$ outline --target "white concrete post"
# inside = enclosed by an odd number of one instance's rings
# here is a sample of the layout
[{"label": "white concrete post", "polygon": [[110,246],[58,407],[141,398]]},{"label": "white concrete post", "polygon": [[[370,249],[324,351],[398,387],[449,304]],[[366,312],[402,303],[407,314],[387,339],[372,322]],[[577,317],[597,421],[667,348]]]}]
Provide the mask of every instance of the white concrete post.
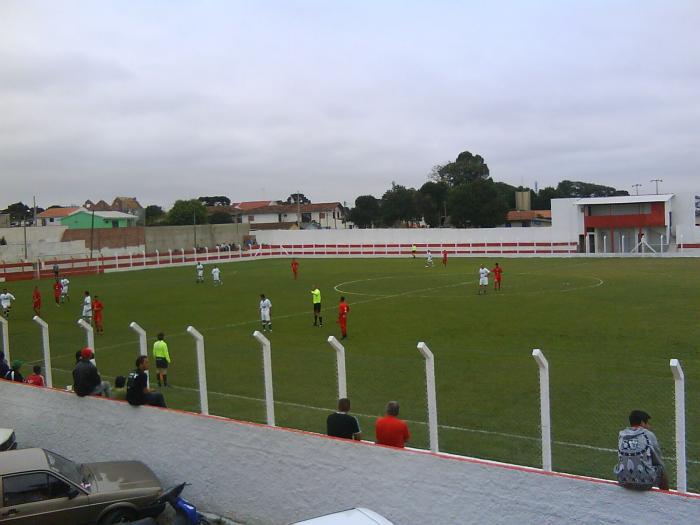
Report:
[{"label": "white concrete post", "polygon": [[338,393],[338,399],[347,398],[346,366],[345,365],[345,350],[343,345],[333,336],[329,336],[327,340],[330,345],[336,350],[337,362]]},{"label": "white concrete post", "polygon": [[625,253],[625,238],[624,234],[622,235],[621,236],[621,244],[620,249],[621,247],[621,253]]},{"label": "white concrete post", "polygon": [[607,253],[607,236],[605,235],[603,235],[603,253]]},{"label": "white concrete post", "polygon": [[686,441],[685,418],[685,390],[684,373],[680,362],[676,359],[670,359],[670,365],[674,379],[675,387],[675,425],[676,434],[675,438],[677,470],[677,490],[683,493],[687,492],[686,457]]},{"label": "white concrete post", "polygon": [[220,246],[218,246],[216,247],[217,251],[217,260],[221,259],[220,258]]},{"label": "white concrete post", "polygon": [[[77,324],[86,332],[86,346],[93,350],[93,355],[96,355],[95,346],[94,335],[94,331],[92,326],[83,319],[78,319]],[[92,361],[95,362],[94,358]]]},{"label": "white concrete post", "polygon": [[185,257],[185,249],[183,248],[181,248],[182,262],[183,263],[185,263],[186,262]]},{"label": "white concrete post", "polygon": [[160,266],[160,255],[159,250],[156,249],[155,251],[156,257],[156,266]]},{"label": "white concrete post", "polygon": [[197,367],[199,387],[200,407],[200,412],[205,415],[209,415],[208,399],[208,395],[205,360],[204,339],[201,333],[192,326],[188,326],[186,330],[196,341],[197,363]]},{"label": "white concrete post", "polygon": [[208,247],[205,247],[205,260],[208,262],[210,260],[209,255]]},{"label": "white concrete post", "polygon": [[115,252],[113,256],[115,261],[115,269],[118,269],[119,267],[119,257],[118,252]]},{"label": "white concrete post", "polygon": [[2,346],[5,357],[8,363],[11,363],[10,350],[9,341],[9,337],[8,322],[4,317],[0,316],[0,322],[2,333],[2,340],[3,346]]},{"label": "white concrete post", "polygon": [[661,235],[660,238],[660,254],[663,254],[664,246],[664,235]]},{"label": "white concrete post", "polygon": [[42,342],[44,358],[44,365],[46,381],[46,387],[53,388],[52,375],[49,335],[48,324],[38,316],[34,316],[32,320],[41,327],[42,333]]},{"label": "white concrete post", "polygon": [[429,444],[431,452],[436,453],[439,451],[438,436],[438,424],[435,379],[434,356],[428,347],[424,342],[418,342],[417,348],[425,360],[426,390],[427,390],[428,412]]},{"label": "white concrete post", "polygon": [[129,267],[132,268],[133,268],[133,253],[130,252],[129,255]]},{"label": "white concrete post", "polygon": [[[132,330],[138,334],[139,338],[139,355],[143,356],[147,356],[147,335],[145,330],[139,325],[135,322],[130,322],[129,326]],[[146,370],[145,372],[149,380],[149,370]]]},{"label": "white concrete post", "polygon": [[683,244],[683,234],[681,234],[680,237],[680,251],[682,254],[684,249]]},{"label": "white concrete post", "polygon": [[172,249],[168,249],[169,258],[169,262],[172,266],[173,263],[173,260]]},{"label": "white concrete post", "polygon": [[146,253],[145,249],[143,250],[142,251],[142,266],[145,267],[147,266],[146,261]]},{"label": "white concrete post", "polygon": [[541,422],[542,446],[542,467],[544,471],[552,472],[551,442],[551,423],[550,406],[549,383],[549,371],[548,362],[543,353],[538,349],[533,349],[532,355],[536,362],[539,369],[540,383],[540,400]]},{"label": "white concrete post", "polygon": [[261,332],[256,330],[253,335],[261,345],[263,356],[265,391],[266,408],[267,424],[270,426],[275,426],[274,398],[273,393],[272,368],[271,363],[271,349],[270,342]]}]

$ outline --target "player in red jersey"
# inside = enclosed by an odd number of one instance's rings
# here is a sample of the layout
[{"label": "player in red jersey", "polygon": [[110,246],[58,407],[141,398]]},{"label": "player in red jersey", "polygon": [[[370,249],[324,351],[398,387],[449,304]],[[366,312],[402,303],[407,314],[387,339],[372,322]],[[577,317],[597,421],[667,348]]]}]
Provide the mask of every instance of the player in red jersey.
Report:
[{"label": "player in red jersey", "polygon": [[291,269],[293,273],[294,279],[295,280],[297,280],[298,274],[298,269],[299,265],[298,260],[297,262],[295,258],[293,258],[291,264]]},{"label": "player in red jersey", "polygon": [[104,333],[103,324],[103,311],[104,307],[102,302],[99,299],[97,295],[95,295],[92,304],[93,319],[94,321],[96,331],[99,335]]},{"label": "player in red jersey", "polygon": [[62,286],[58,278],[56,280],[53,286],[54,294],[54,295],[56,306],[60,306],[60,300],[61,296]]},{"label": "player in red jersey", "polygon": [[445,267],[447,266],[448,258],[448,254],[447,250],[443,250],[442,257],[442,262]]},{"label": "player in red jersey", "polygon": [[33,305],[33,309],[35,313],[35,315],[40,316],[40,313],[42,301],[41,294],[39,290],[38,286],[35,286],[33,293],[32,299]]},{"label": "player in red jersey", "polygon": [[498,263],[495,263],[495,267],[491,270],[494,275],[494,289],[495,291],[499,291],[501,290],[502,270]]},{"label": "player in red jersey", "polygon": [[341,296],[338,311],[338,321],[340,325],[342,335],[342,339],[347,338],[347,319],[350,308],[346,302],[344,296]]}]

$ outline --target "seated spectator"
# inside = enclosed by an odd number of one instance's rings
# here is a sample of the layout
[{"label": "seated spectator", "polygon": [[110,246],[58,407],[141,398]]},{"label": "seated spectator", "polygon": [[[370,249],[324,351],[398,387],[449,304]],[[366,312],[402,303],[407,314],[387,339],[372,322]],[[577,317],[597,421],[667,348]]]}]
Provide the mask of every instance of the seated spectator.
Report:
[{"label": "seated spectator", "polygon": [[406,442],[410,441],[410,434],[406,423],[397,417],[399,413],[399,403],[395,401],[391,401],[387,404],[385,416],[377,419],[375,426],[376,440],[377,444],[401,448],[404,448]]},{"label": "seated spectator", "polygon": [[618,463],[614,469],[619,483],[623,487],[640,490],[650,490],[654,485],[663,490],[669,490],[669,483],[658,441],[654,433],[649,429],[651,416],[646,412],[639,410],[633,410],[628,417],[630,426],[620,431],[618,438]]},{"label": "seated spectator", "polygon": [[11,366],[10,370],[7,371],[4,377],[7,380],[18,382],[23,382],[24,378],[20,372],[21,367],[23,363],[19,360],[13,360]]},{"label": "seated spectator", "polygon": [[327,417],[327,435],[340,438],[348,439],[361,440],[361,432],[358,421],[356,417],[348,414],[350,410],[350,401],[346,398],[341,398],[338,402],[338,410]]},{"label": "seated spectator", "polygon": [[115,386],[112,390],[112,398],[120,400],[127,400],[126,382],[126,378],[123,376],[117,376],[115,379]]},{"label": "seated spectator", "polygon": [[45,382],[44,378],[41,374],[41,365],[33,365],[33,373],[26,378],[25,382],[32,385],[41,387],[45,386]]},{"label": "seated spectator", "polygon": [[153,391],[148,388],[148,378],[146,372],[150,364],[147,356],[139,356],[136,361],[136,369],[130,373],[127,379],[127,400],[130,404],[135,406],[144,405],[156,406],[165,408],[166,406],[162,393]]},{"label": "seated spectator", "polygon": [[5,378],[5,376],[10,369],[6,359],[5,360],[5,356],[4,352],[0,351],[0,378]]},{"label": "seated spectator", "polygon": [[81,350],[81,359],[76,365],[73,371],[73,390],[78,396],[82,397],[92,395],[102,395],[109,398],[111,394],[111,385],[107,382],[102,380],[95,365],[91,361],[94,356],[92,349],[86,347]]}]

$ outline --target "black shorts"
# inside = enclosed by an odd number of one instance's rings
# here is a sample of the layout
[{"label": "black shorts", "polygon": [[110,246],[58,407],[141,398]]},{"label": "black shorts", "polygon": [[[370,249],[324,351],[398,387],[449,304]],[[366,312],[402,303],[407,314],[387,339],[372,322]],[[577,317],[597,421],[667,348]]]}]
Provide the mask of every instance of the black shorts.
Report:
[{"label": "black shorts", "polygon": [[321,311],[321,303],[314,303],[313,308],[314,313],[320,313]]},{"label": "black shorts", "polygon": [[156,358],[156,368],[161,369],[167,369],[169,364],[167,360],[164,358]]}]

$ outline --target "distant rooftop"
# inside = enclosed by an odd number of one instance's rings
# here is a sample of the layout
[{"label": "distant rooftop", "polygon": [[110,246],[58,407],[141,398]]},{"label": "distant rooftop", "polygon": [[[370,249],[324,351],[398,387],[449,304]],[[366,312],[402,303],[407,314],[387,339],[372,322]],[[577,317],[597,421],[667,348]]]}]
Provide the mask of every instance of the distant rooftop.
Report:
[{"label": "distant rooftop", "polygon": [[673,198],[675,194],[655,194],[653,195],[618,196],[610,197],[599,197],[583,198],[575,201],[575,205],[593,205],[626,204],[657,202],[666,202]]}]

